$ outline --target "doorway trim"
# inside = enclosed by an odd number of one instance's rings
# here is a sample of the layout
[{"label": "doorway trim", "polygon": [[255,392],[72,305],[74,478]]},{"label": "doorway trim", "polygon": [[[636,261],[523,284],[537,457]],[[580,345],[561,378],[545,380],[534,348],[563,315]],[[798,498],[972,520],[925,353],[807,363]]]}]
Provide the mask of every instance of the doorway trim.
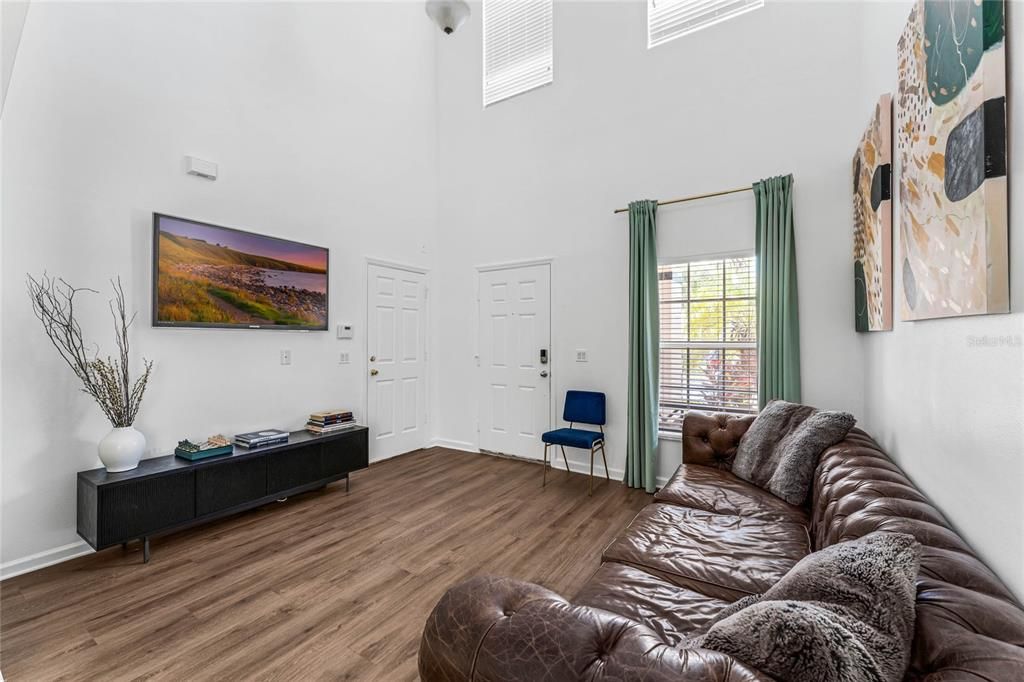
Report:
[{"label": "doorway trim", "polygon": [[418,266],[367,256],[365,260],[367,266],[374,265],[402,270],[425,275],[429,275],[429,269],[421,266]]},{"label": "doorway trim", "polygon": [[477,272],[486,272],[534,266],[539,265],[553,265],[555,259],[551,257],[539,258],[480,265],[476,266]]},{"label": "doorway trim", "polygon": [[[431,409],[433,338],[431,331],[431,274],[429,268],[374,257],[366,256],[364,260],[362,281],[364,313],[363,317],[364,327],[361,337],[361,361],[360,366],[363,377],[362,388],[362,407],[367,426],[370,424],[369,405],[369,356],[368,347],[370,308],[369,270],[371,266],[390,268],[422,275],[424,279],[424,312],[426,327],[424,346],[424,364],[425,368],[424,385],[424,402],[425,436],[421,448],[429,447],[434,439],[430,432],[432,428]],[[375,459],[371,458],[370,462],[382,461],[391,457]]]},{"label": "doorway trim", "polygon": [[477,452],[494,456],[500,456],[481,450],[479,433],[480,421],[480,396],[476,393],[480,385],[480,342],[481,308],[479,294],[482,273],[544,265],[549,266],[549,364],[552,381],[549,396],[549,426],[554,429],[557,424],[557,396],[561,394],[560,376],[557,371],[557,362],[554,350],[556,336],[554,311],[556,303],[555,270],[555,258],[549,256],[503,262],[476,265],[475,301],[473,362],[477,371],[474,380],[474,395],[477,408],[475,417],[476,423],[474,446]]}]

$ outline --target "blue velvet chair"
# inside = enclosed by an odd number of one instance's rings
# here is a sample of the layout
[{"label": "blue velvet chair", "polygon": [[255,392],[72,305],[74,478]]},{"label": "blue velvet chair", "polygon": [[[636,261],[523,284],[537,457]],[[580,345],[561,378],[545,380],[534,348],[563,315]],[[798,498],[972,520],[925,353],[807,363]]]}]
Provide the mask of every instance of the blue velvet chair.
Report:
[{"label": "blue velvet chair", "polygon": [[[546,474],[549,463],[548,451],[551,445],[559,445],[568,471],[569,467],[564,446],[590,450],[590,482],[588,495],[592,495],[593,483],[594,458],[596,451],[600,450],[604,464],[606,480],[610,481],[605,453],[603,426],[606,422],[606,401],[604,393],[596,392],[569,390],[566,394],[562,419],[570,423],[570,427],[557,429],[543,434],[542,439],[545,445],[544,452],[544,477],[542,485],[546,485]],[[579,423],[598,426],[599,431],[575,428],[575,423]]]}]

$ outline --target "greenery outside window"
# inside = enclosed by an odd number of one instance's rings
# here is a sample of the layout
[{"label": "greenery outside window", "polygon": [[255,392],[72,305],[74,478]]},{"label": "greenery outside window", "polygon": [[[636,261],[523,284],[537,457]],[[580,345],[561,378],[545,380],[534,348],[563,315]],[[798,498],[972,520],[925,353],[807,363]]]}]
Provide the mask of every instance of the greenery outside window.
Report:
[{"label": "greenery outside window", "polygon": [[756,291],[755,259],[750,253],[723,257],[704,257],[684,262],[659,264],[660,358],[659,431],[680,432],[683,414],[691,409],[713,412],[756,413],[758,402]]}]

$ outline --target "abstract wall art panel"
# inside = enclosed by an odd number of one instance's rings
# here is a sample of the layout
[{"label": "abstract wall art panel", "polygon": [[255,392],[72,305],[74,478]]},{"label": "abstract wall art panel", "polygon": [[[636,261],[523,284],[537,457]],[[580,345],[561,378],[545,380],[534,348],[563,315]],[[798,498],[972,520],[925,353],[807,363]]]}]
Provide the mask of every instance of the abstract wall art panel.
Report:
[{"label": "abstract wall art panel", "polygon": [[892,183],[891,179],[892,119],[891,95],[885,94],[879,99],[869,126],[862,137],[853,161],[855,317],[855,327],[857,332],[892,330]]},{"label": "abstract wall art panel", "polygon": [[1005,10],[1003,0],[917,0],[898,44],[898,95],[896,103],[896,146],[900,187],[899,232],[902,320],[1009,312],[1009,284],[1007,196]]}]

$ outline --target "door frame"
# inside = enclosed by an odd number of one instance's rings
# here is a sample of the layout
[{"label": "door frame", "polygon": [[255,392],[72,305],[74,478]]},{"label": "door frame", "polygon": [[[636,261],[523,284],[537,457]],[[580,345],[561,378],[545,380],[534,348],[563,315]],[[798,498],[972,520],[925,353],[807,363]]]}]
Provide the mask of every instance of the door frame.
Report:
[{"label": "door frame", "polygon": [[560,377],[557,371],[557,361],[553,350],[555,335],[555,320],[553,312],[556,301],[555,286],[555,257],[540,257],[535,258],[479,265],[475,267],[475,288],[474,343],[473,358],[475,366],[474,388],[473,393],[476,405],[476,427],[474,440],[475,448],[478,452],[483,452],[480,447],[480,412],[481,398],[479,391],[481,383],[480,340],[481,309],[480,294],[481,277],[483,273],[544,265],[549,267],[549,334],[548,363],[550,380],[549,402],[548,411],[550,428],[554,428],[557,423],[557,395],[560,395]]},{"label": "door frame", "polygon": [[[363,288],[364,318],[364,331],[361,344],[362,354],[361,370],[364,377],[362,403],[367,426],[370,427],[369,400],[369,383],[370,385],[368,343],[371,305],[370,301],[369,272],[371,265],[414,273],[424,276],[424,318],[426,327],[424,342],[424,417],[425,421],[424,434],[424,441],[420,447],[424,448],[430,445],[432,437],[429,432],[431,428],[431,371],[432,365],[431,300],[430,293],[431,277],[429,268],[368,256],[364,260],[362,284]],[[388,458],[374,458],[371,453],[370,462],[381,461]]]}]

